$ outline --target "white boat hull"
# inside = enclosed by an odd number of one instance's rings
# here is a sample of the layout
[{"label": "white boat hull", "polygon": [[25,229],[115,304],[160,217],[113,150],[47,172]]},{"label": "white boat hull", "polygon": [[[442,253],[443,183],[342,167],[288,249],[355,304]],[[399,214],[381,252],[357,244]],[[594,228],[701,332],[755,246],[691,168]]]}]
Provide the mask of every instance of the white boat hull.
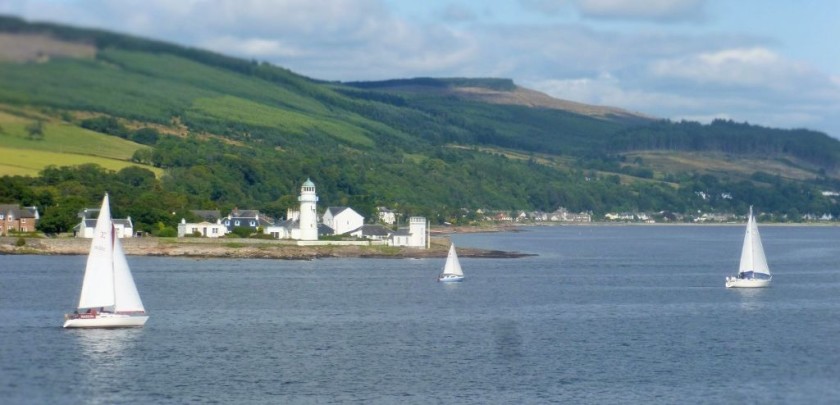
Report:
[{"label": "white boat hull", "polygon": [[447,275],[443,276],[444,275],[440,276],[439,275],[438,281],[443,282],[461,282],[465,279],[464,278],[463,276]]},{"label": "white boat hull", "polygon": [[87,318],[75,317],[68,315],[63,326],[65,328],[120,328],[141,327],[145,324],[149,317],[148,315],[137,315],[117,314],[99,313],[95,317]]},{"label": "white boat hull", "polygon": [[726,288],[762,288],[769,287],[771,279],[741,279],[734,277],[727,277],[725,284]]}]

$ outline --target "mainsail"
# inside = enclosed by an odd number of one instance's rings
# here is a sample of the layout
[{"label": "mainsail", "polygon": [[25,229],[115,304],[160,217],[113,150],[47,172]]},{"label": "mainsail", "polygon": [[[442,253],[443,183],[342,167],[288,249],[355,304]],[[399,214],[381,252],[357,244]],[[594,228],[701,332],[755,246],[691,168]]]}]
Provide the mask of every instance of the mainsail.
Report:
[{"label": "mainsail", "polygon": [[751,272],[770,275],[770,271],[766,259],[757,224],[752,212],[752,207],[750,207],[749,217],[744,240],[739,268],[739,274]]},{"label": "mainsail", "polygon": [[454,244],[452,244],[448,253],[448,255],[443,271],[443,275],[450,275],[463,276],[463,272],[456,253],[455,249]]},{"label": "mainsail", "polygon": [[108,195],[106,193],[101,207],[95,228],[84,276],[78,309],[106,307],[111,307],[115,304],[113,263],[114,257],[114,243],[115,237],[111,218]]}]

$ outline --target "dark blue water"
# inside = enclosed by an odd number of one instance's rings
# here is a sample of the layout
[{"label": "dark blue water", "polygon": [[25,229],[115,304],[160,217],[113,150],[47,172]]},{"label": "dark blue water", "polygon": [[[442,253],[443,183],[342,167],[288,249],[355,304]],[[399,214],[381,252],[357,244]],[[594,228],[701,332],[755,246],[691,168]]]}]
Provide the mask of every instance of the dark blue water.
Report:
[{"label": "dark blue water", "polygon": [[544,403],[838,403],[840,391],[840,227],[761,227],[773,278],[772,289],[727,290],[723,278],[736,272],[743,235],[743,227],[589,227],[534,228],[520,233],[454,235],[457,245],[531,252],[540,256],[517,259],[461,259],[467,279],[463,284],[445,285],[434,282],[444,259],[406,260],[364,259],[300,261],[246,260],[209,260],[129,257],[138,287],[151,317],[145,328],[133,330],[62,330],[62,313],[75,307],[80,286],[85,257],[0,256],[0,402],[14,403]]}]

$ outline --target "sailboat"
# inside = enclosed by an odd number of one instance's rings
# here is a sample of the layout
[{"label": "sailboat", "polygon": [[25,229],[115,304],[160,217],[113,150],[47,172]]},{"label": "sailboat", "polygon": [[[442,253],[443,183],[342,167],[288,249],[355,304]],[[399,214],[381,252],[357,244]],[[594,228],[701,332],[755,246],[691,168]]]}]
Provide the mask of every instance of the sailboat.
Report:
[{"label": "sailboat", "polygon": [[464,275],[453,243],[451,244],[443,271],[443,273],[438,276],[438,281],[443,282],[460,282],[464,280]]},{"label": "sailboat", "polygon": [[734,277],[727,277],[725,285],[728,288],[753,288],[768,287],[772,277],[766,259],[756,221],[752,211],[752,206],[750,206],[749,216],[744,239],[741,256],[738,275]]},{"label": "sailboat", "polygon": [[103,199],[88,257],[78,307],[74,313],[65,315],[64,328],[102,328],[143,327],[148,318],[136,287],[119,238],[117,237],[110,213],[109,198],[107,193]]}]

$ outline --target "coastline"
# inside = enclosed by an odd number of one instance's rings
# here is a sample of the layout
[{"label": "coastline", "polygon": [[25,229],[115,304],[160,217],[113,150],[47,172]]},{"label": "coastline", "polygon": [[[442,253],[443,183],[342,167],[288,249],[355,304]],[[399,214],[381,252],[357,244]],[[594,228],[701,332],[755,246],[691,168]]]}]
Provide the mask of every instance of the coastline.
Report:
[{"label": "coastline", "polygon": [[[406,259],[445,258],[450,244],[449,235],[461,233],[525,232],[527,227],[631,226],[652,226],[656,227],[685,226],[744,227],[745,223],[652,223],[612,222],[562,223],[553,222],[549,223],[519,223],[472,226],[452,226],[436,227],[431,230],[430,249],[424,249],[375,245],[369,246],[328,245],[310,246],[298,246],[295,241],[267,239],[225,238],[216,239],[202,238],[166,238],[150,237],[121,239],[126,254],[132,256],[147,256],[205,258],[254,258],[292,260],[311,260],[323,258],[401,258]],[[90,248],[90,239],[67,237],[48,237],[23,235],[0,237],[0,255],[87,255]],[[472,258],[517,258],[529,256],[533,254],[458,246],[458,256]],[[773,227],[812,226],[823,227],[840,226],[836,223],[761,223],[759,227]],[[24,246],[15,246],[20,236],[25,240]]]},{"label": "coastline", "polygon": [[[298,246],[295,242],[274,240],[229,238],[219,239],[193,238],[165,238],[149,237],[120,239],[126,254],[130,256],[149,256],[203,258],[252,258],[294,260],[311,260],[325,258],[446,258],[450,241],[448,237],[432,236],[429,249],[386,246],[354,246],[338,245]],[[25,255],[87,255],[90,248],[91,239],[75,238],[25,238],[24,246],[16,246],[19,237],[0,237],[0,255],[8,254]],[[459,257],[482,258],[517,258],[532,255],[523,253],[465,247],[458,247]]]}]

